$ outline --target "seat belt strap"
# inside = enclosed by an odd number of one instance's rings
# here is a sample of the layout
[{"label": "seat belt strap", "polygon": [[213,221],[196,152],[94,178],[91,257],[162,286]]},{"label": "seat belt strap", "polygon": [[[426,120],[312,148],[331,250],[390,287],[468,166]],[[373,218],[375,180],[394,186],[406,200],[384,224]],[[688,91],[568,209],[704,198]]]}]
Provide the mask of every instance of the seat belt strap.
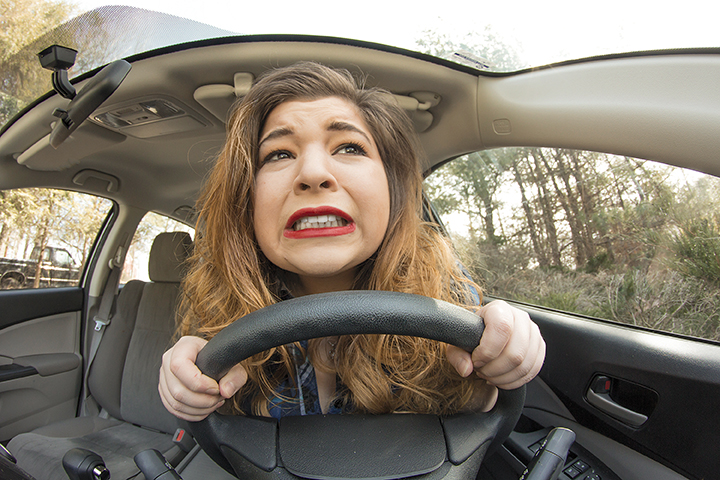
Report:
[{"label": "seat belt strap", "polygon": [[116,254],[111,261],[111,270],[106,281],[97,314],[93,318],[94,324],[94,328],[90,333],[92,337],[87,359],[81,395],[81,415],[85,415],[89,414],[87,398],[89,393],[88,386],[88,379],[90,370],[94,359],[96,355],[106,327],[111,323],[112,313],[112,308],[118,287],[122,270],[123,247],[119,246]]},{"label": "seat belt strap", "polygon": [[115,296],[118,288],[120,276],[122,270],[121,266],[113,266],[106,282],[98,311],[93,319],[95,323],[92,335],[92,340],[88,357],[87,368],[86,375],[94,358],[106,327],[110,324],[112,316],[112,308]]}]

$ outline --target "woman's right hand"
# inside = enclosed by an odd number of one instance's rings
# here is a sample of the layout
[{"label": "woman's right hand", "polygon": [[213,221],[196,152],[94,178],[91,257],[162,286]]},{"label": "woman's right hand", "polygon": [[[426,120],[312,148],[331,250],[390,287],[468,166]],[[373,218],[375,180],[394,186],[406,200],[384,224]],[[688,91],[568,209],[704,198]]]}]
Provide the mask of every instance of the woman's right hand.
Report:
[{"label": "woman's right hand", "polygon": [[178,418],[190,421],[200,421],[224,404],[225,400],[233,396],[247,381],[247,373],[241,365],[236,365],[218,382],[200,372],[195,363],[198,354],[208,341],[198,337],[190,336],[184,336],[173,347],[163,354],[162,363],[160,370],[158,390],[162,401],[167,410]]}]

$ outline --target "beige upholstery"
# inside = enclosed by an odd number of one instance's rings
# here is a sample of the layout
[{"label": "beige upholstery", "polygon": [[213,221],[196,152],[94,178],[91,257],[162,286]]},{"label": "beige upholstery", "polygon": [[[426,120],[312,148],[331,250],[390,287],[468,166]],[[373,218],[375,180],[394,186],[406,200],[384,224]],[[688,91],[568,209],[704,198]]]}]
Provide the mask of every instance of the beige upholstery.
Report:
[{"label": "beige upholstery", "polygon": [[182,232],[166,232],[158,235],[154,241],[150,252],[148,272],[150,280],[154,282],[171,282],[176,283],[180,282],[184,271],[184,261],[190,254],[192,247],[192,241],[189,234]]}]

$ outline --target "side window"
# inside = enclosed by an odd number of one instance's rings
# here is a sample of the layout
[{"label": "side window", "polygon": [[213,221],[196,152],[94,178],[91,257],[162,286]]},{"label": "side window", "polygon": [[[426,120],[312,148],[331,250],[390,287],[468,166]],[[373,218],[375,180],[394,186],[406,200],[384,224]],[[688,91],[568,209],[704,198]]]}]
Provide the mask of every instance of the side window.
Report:
[{"label": "side window", "polygon": [[148,266],[150,251],[154,240],[157,235],[164,232],[174,232],[179,231],[188,232],[194,239],[194,228],[167,217],[150,212],[144,216],[137,229],[134,235],[126,256],[125,263],[121,275],[121,285],[133,279],[149,281]]},{"label": "side window", "polygon": [[720,178],[633,158],[571,150],[536,148],[506,148],[464,155],[440,168],[427,179],[424,187],[450,233],[461,260],[489,295],[559,310],[676,333],[720,341]]},{"label": "side window", "polygon": [[112,208],[112,201],[103,198],[76,192],[39,188],[0,191],[0,289],[43,288],[77,286],[86,261],[103,222]]}]

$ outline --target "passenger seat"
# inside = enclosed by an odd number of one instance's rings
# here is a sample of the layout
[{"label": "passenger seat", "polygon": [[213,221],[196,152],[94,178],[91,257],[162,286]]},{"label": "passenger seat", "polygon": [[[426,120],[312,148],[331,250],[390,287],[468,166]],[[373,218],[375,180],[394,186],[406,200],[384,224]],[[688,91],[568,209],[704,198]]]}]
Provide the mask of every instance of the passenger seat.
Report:
[{"label": "passenger seat", "polygon": [[39,480],[49,479],[68,480],[62,465],[63,455],[72,448],[83,448],[99,454],[104,460],[113,480],[127,479],[139,473],[133,461],[134,455],[146,449],[154,448],[171,456],[180,452],[172,443],[172,436],[179,424],[177,419],[168,412],[162,404],[157,390],[159,369],[163,352],[170,346],[175,327],[175,316],[179,295],[183,265],[192,247],[191,236],[183,231],[159,234],[153,243],[149,259],[149,283],[137,280],[133,280],[124,285],[118,297],[114,314],[102,338],[88,378],[88,390],[103,410],[100,415],[75,418],[41,427],[31,432],[18,435],[9,442],[8,447],[18,461],[18,465]]}]

